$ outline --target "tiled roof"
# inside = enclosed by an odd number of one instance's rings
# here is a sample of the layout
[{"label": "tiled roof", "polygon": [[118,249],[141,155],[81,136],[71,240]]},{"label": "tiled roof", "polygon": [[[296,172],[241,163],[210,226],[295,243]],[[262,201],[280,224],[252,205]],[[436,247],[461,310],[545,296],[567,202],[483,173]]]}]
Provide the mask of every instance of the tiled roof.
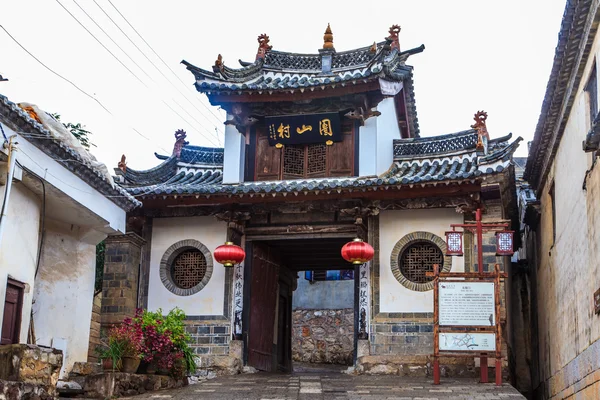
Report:
[{"label": "tiled roof", "polygon": [[[211,165],[223,165],[224,149],[222,148],[214,148],[186,145],[181,150],[179,161],[183,163]],[[172,156],[166,156],[155,153],[156,157],[162,160],[167,160]]]},{"label": "tiled roof", "polygon": [[[164,195],[236,195],[241,196],[258,194],[263,195],[268,194],[272,195],[305,192],[336,192],[372,189],[378,187],[385,187],[421,184],[426,185],[441,182],[456,182],[473,181],[482,176],[501,172],[510,165],[512,155],[522,138],[509,143],[510,135],[491,141],[489,146],[490,152],[484,156],[478,156],[471,140],[474,131],[466,131],[455,134],[422,139],[422,143],[428,142],[425,154],[414,153],[412,157],[396,156],[390,169],[383,176],[306,179],[271,181],[247,182],[236,184],[221,184],[221,170],[207,169],[196,172],[180,172],[172,176],[166,181],[158,181],[153,185],[131,186],[126,188],[130,193],[141,196]],[[457,153],[457,145],[449,147],[449,139],[463,144]],[[443,152],[442,148],[449,149]]]},{"label": "tiled roof", "polygon": [[408,78],[413,68],[404,64],[409,55],[423,51],[424,46],[402,52],[395,49],[388,52],[384,44],[380,44],[377,52],[370,55],[368,47],[346,52],[334,53],[332,59],[332,70],[327,73],[323,73],[321,63],[321,54],[298,54],[269,51],[264,59],[259,59],[248,66],[237,69],[226,67],[215,72],[208,71],[197,67],[185,61],[181,62],[195,75],[197,91],[207,93],[225,93],[291,90],[303,90],[323,86],[342,85],[359,81],[370,80],[381,78],[397,81],[402,81]]},{"label": "tiled roof", "polygon": [[577,91],[583,77],[583,72],[589,58],[592,44],[597,32],[600,19],[599,3],[595,0],[568,0],[564,12],[554,57],[554,61],[542,106],[541,112],[530,149],[529,156],[524,177],[537,191],[544,183],[557,150],[573,105]]},{"label": "tiled roof", "polygon": [[128,211],[142,204],[133,197],[125,190],[117,185],[113,185],[103,173],[86,162],[79,153],[68,146],[62,141],[55,138],[50,131],[41,124],[32,118],[16,104],[10,101],[7,97],[0,95],[0,115],[2,115],[16,125],[20,130],[42,136],[41,138],[28,137],[27,140],[64,167],[70,171],[123,209]]}]

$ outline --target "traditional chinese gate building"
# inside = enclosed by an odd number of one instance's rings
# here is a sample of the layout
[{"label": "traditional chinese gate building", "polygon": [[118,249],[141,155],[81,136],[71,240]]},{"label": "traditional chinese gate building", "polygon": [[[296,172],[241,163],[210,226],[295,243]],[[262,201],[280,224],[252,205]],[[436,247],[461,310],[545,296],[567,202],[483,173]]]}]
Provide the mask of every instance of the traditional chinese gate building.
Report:
[{"label": "traditional chinese gate building", "polygon": [[[465,236],[465,257],[452,259],[445,255],[444,233],[450,225],[472,221],[475,208],[484,209],[484,221],[510,222],[515,218],[512,155],[521,139],[510,142],[511,136],[490,139],[485,126],[486,113],[478,113],[470,130],[437,136],[420,137],[411,66],[407,65],[408,58],[425,50],[423,46],[405,50],[400,47],[397,25],[392,27],[384,41],[350,51],[336,51],[329,26],[325,34],[323,48],[313,55],[273,51],[268,35],[260,35],[256,59],[235,68],[226,65],[220,55],[210,71],[183,62],[196,79],[196,89],[227,112],[224,149],[199,147],[187,144],[185,132],[178,131],[172,155],[156,155],[163,162],[151,170],[135,170],[122,163],[117,171],[121,186],[144,204],[129,215],[130,234],[108,240],[102,323],[116,322],[136,306],[167,310],[177,306],[186,312],[192,336],[203,367],[233,371],[246,364],[267,371],[291,369],[292,302],[298,281],[306,278],[300,271],[311,271],[311,278],[329,270],[342,270],[354,279],[352,346],[357,372],[368,372],[426,374],[429,356],[432,352],[433,283],[426,273],[439,263],[445,272],[477,269],[472,236]],[[376,249],[373,261],[355,268],[340,257],[341,246],[358,236]],[[244,247],[247,256],[244,264],[228,269],[214,261],[212,251],[228,239]],[[509,260],[495,257],[495,246],[484,247],[486,270]],[[467,367],[442,360],[448,373],[464,371]],[[494,244],[493,232],[485,243]]]}]

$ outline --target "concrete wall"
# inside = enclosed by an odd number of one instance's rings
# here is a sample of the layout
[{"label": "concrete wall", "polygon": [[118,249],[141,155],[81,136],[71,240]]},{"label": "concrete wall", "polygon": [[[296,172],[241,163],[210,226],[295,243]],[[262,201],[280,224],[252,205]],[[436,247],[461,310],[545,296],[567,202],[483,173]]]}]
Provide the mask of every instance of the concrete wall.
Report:
[{"label": "concrete wall", "polygon": [[292,305],[293,309],[341,309],[354,307],[354,280],[326,281],[318,281],[311,283],[303,277],[303,273],[299,273],[302,274],[298,280],[298,288],[294,291]]},{"label": "concrete wall", "polygon": [[[533,384],[540,394],[546,392],[548,398],[563,398],[575,393],[579,396],[596,396],[600,391],[600,317],[593,312],[593,293],[600,288],[600,210],[598,204],[600,193],[600,167],[596,164],[586,179],[586,173],[592,166],[592,155],[582,152],[582,143],[590,127],[590,119],[584,87],[592,70],[594,60],[600,56],[599,40],[597,36],[583,74],[583,78],[577,92],[573,107],[567,121],[564,133],[544,187],[537,191],[537,197],[541,202],[541,218],[538,231],[539,264],[535,266],[537,278],[537,303],[533,305],[537,310],[539,369],[533,378]],[[549,192],[553,181],[555,185],[556,237],[553,240],[552,201]],[[581,186],[586,181],[587,191]]]},{"label": "concrete wall", "polygon": [[200,316],[223,315],[224,299],[225,268],[213,259],[214,267],[212,275],[206,286],[197,293],[189,296],[178,296],[166,289],[160,278],[159,271],[159,264],[166,250],[176,242],[187,239],[194,239],[204,244],[212,253],[216,247],[224,243],[226,236],[226,222],[217,221],[214,217],[183,217],[181,218],[156,218],[153,222],[148,304],[148,309],[153,310],[160,308],[164,311],[168,311],[176,306],[180,308],[189,316]]},{"label": "concrete wall", "polygon": [[[3,319],[4,303],[6,293],[7,277],[11,278],[26,284],[23,302],[20,336],[20,343],[26,343],[28,330],[30,322],[34,283],[34,277],[37,259],[40,213],[40,200],[21,183],[13,183],[8,205],[5,230],[0,247],[0,298],[2,306],[0,310],[0,323]],[[4,186],[0,186],[0,206],[4,196]]]},{"label": "concrete wall", "polygon": [[35,302],[33,306],[35,330],[37,339],[36,344],[57,348],[63,350],[63,363],[61,374],[70,369],[75,361],[87,361],[90,325],[92,309],[95,275],[95,263],[96,259],[95,244],[83,242],[80,238],[84,230],[76,226],[47,221],[45,239],[40,266],[35,287]]},{"label": "concrete wall", "polygon": [[[429,313],[433,312],[433,291],[420,292],[411,290],[400,284],[391,271],[390,259],[393,248],[400,239],[410,233],[418,231],[430,232],[445,240],[445,231],[449,229],[450,223],[463,223],[463,215],[458,213],[453,209],[434,209],[426,210],[381,211],[379,220],[380,227],[379,231],[380,249],[380,312],[397,313],[425,312]],[[464,257],[452,257],[452,272],[464,272]]]}]

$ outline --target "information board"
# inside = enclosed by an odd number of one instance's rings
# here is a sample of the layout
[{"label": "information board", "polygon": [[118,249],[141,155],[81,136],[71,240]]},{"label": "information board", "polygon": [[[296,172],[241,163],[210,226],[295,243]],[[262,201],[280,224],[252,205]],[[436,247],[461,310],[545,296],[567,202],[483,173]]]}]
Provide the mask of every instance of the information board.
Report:
[{"label": "information board", "polygon": [[494,282],[458,282],[439,282],[439,326],[495,326]]},{"label": "information board", "polygon": [[495,351],[496,347],[495,342],[495,333],[439,333],[439,350],[452,351]]}]

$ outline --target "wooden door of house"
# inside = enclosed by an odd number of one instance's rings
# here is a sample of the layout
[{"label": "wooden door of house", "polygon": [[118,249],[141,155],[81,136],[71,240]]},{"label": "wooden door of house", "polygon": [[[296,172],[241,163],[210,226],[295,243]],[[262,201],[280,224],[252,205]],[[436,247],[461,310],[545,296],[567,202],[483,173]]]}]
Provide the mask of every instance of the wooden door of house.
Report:
[{"label": "wooden door of house", "polygon": [[14,344],[19,343],[22,307],[23,303],[23,293],[24,285],[19,282],[8,278],[4,308],[0,344]]},{"label": "wooden door of house", "polygon": [[248,341],[248,365],[263,371],[275,372],[276,355],[274,351],[274,331],[278,293],[279,269],[280,261],[277,253],[265,243],[255,242],[252,249],[250,313],[249,318]]}]

